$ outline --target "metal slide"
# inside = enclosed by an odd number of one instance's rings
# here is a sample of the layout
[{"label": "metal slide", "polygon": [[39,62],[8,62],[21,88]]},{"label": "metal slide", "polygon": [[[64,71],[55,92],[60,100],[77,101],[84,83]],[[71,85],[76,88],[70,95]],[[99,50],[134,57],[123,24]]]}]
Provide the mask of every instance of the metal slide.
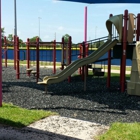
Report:
[{"label": "metal slide", "polygon": [[49,84],[56,83],[60,82],[64,80],[69,76],[75,72],[78,68],[91,63],[97,60],[103,55],[110,49],[115,46],[118,41],[117,39],[116,39],[112,41],[110,40],[109,40],[102,45],[95,51],[88,56],[88,57],[81,59],[77,60],[72,63],[66,68],[63,71],[56,75],[52,76],[48,76],[44,77],[42,82],[38,82],[38,84],[45,84],[43,85]]}]

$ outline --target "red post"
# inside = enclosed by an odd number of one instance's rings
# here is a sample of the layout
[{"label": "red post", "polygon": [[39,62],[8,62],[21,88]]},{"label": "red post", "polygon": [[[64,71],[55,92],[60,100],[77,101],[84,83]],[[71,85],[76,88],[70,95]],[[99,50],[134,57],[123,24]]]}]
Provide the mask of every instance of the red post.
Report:
[{"label": "red post", "polygon": [[[85,56],[86,58],[88,53],[87,50],[88,52],[87,47],[87,5],[85,8],[85,17],[84,30],[84,34],[85,48],[85,54],[86,52]],[[88,75],[88,67],[86,65],[84,66],[86,71],[86,75]]]},{"label": "red post", "polygon": [[14,58],[14,68],[16,71],[16,36],[14,34],[14,42],[13,43],[14,47],[13,51],[15,52],[13,52]]},{"label": "red post", "polygon": [[62,56],[61,69],[62,71],[64,68],[64,37],[62,37],[62,53],[63,51]]},{"label": "red post", "polygon": [[[122,68],[123,62],[121,57],[120,64],[120,90],[121,88],[122,76]],[[124,31],[124,27],[122,27],[122,35]],[[123,35],[122,37],[122,44],[123,42]]]},{"label": "red post", "polygon": [[109,50],[108,53],[108,66],[107,79],[107,88],[111,87],[110,86],[110,81],[111,77],[110,79],[111,75],[111,50]]},{"label": "red post", "polygon": [[5,67],[7,67],[7,41],[5,36],[4,39],[4,51],[5,63]]},{"label": "red post", "polygon": [[36,71],[37,73],[36,78],[36,82],[38,82],[39,74],[39,38],[37,38],[36,41]]},{"label": "red post", "polygon": [[[30,67],[30,50],[29,46],[30,46],[29,38],[28,37],[26,45],[27,47],[27,51],[26,49],[27,55],[27,69],[31,68]],[[27,75],[30,76],[30,74],[31,73],[27,72]]]},{"label": "red post", "polygon": [[[85,57],[88,57],[88,54],[89,44],[86,43],[86,47],[85,45],[86,49],[85,47],[85,54],[86,52]],[[86,72],[88,76],[88,68],[86,64],[85,68],[86,66]]]},{"label": "red post", "polygon": [[120,86],[121,88],[122,76],[122,64],[123,66],[122,62],[122,58],[120,61]]},{"label": "red post", "polygon": [[[0,59],[0,107],[2,107],[2,60]],[[1,28],[1,0],[0,1],[0,30]],[[2,47],[2,40],[0,40],[0,47],[1,45]],[[3,58],[2,57],[2,53],[0,53],[0,58]],[[2,52],[2,48],[1,46],[0,48],[0,52]],[[1,33],[0,34],[0,39],[2,38]]]},{"label": "red post", "polygon": [[[108,52],[108,66],[107,79],[107,88],[111,87],[110,86],[110,81],[111,77],[110,79],[111,75],[111,48]],[[109,17],[112,17],[113,15],[111,13]]]},{"label": "red post", "polygon": [[[82,58],[86,57],[85,56],[85,42],[83,42],[82,47],[82,51],[83,57]],[[84,75],[85,69],[84,71],[84,66],[82,66],[82,80],[84,80]]]},{"label": "red post", "polygon": [[128,14],[128,10],[125,10],[124,15],[124,24],[123,39],[123,48],[122,63],[122,75],[121,88],[121,92],[124,92],[125,90],[125,77],[126,63],[126,54],[127,40],[127,24]]},{"label": "red post", "polygon": [[19,37],[16,37],[16,63],[17,65],[16,70],[16,74],[18,80],[19,78],[20,73],[19,68]]},{"label": "red post", "polygon": [[140,39],[140,14],[138,14],[137,17],[137,28],[136,35],[137,33],[136,37],[136,41],[139,41]]},{"label": "red post", "polygon": [[54,40],[53,47],[54,47],[53,50],[53,74],[57,73],[56,72],[56,40]]},{"label": "red post", "polygon": [[[80,44],[79,47],[80,48],[79,51],[80,55],[79,53],[79,59],[83,58],[82,57],[82,44]],[[81,75],[82,74],[81,70],[81,66],[79,69],[79,74]]]},{"label": "red post", "polygon": [[[68,44],[68,54],[69,52],[68,57],[68,65],[72,64],[71,63],[71,47],[72,43],[71,45],[72,40],[70,35],[69,37]],[[71,76],[68,77],[68,82],[71,82]]]}]

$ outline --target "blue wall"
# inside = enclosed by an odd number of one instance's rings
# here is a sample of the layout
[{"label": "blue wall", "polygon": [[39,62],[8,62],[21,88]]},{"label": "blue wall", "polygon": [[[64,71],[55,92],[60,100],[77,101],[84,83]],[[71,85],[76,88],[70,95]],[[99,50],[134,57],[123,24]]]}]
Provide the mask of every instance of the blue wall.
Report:
[{"label": "blue wall", "polygon": [[[44,50],[40,50],[40,61],[53,61],[53,50],[46,50],[48,51]],[[26,50],[20,50],[20,60],[26,60]],[[72,61],[74,61],[78,59],[78,56],[77,58],[79,51],[73,50],[72,53]],[[56,62],[61,62],[61,50],[57,50],[56,53]],[[14,54],[13,50],[9,49],[8,49],[7,53],[8,57],[8,59],[12,59],[14,58]],[[36,55],[35,57],[36,53],[35,50],[30,50],[30,59],[32,60],[36,60]],[[120,65],[120,59],[113,59],[111,62],[112,65]],[[126,63],[127,66],[131,66],[132,62],[131,60],[127,60]],[[103,55],[100,59],[102,59],[107,58],[108,54],[107,53]],[[105,65],[106,63],[107,65],[107,61],[105,61]],[[3,54],[2,57],[4,58]],[[112,52],[111,56],[113,54]],[[101,64],[101,62],[98,63]],[[102,62],[103,63],[104,65],[104,62]]]}]

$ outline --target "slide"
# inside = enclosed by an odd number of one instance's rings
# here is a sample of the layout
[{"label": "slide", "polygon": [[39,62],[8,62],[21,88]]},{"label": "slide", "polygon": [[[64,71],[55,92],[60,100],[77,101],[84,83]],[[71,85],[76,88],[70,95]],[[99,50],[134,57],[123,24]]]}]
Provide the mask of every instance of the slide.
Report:
[{"label": "slide", "polygon": [[38,82],[38,84],[45,84],[43,85],[49,84],[56,83],[60,82],[64,80],[69,76],[75,72],[78,68],[91,63],[97,60],[103,55],[110,49],[115,46],[118,41],[117,39],[116,39],[112,41],[110,40],[109,40],[102,45],[95,51],[88,56],[88,57],[81,59],[77,60],[72,63],[66,68],[63,71],[56,75],[52,76],[48,76],[44,77],[42,82]]}]

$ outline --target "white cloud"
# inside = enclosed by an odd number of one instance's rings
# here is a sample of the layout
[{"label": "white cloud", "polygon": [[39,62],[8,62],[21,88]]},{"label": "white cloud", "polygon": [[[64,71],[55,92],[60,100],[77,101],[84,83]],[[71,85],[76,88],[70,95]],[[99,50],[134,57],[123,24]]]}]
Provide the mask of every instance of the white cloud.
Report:
[{"label": "white cloud", "polygon": [[63,26],[59,26],[57,30],[61,31],[65,29],[64,28]]}]

